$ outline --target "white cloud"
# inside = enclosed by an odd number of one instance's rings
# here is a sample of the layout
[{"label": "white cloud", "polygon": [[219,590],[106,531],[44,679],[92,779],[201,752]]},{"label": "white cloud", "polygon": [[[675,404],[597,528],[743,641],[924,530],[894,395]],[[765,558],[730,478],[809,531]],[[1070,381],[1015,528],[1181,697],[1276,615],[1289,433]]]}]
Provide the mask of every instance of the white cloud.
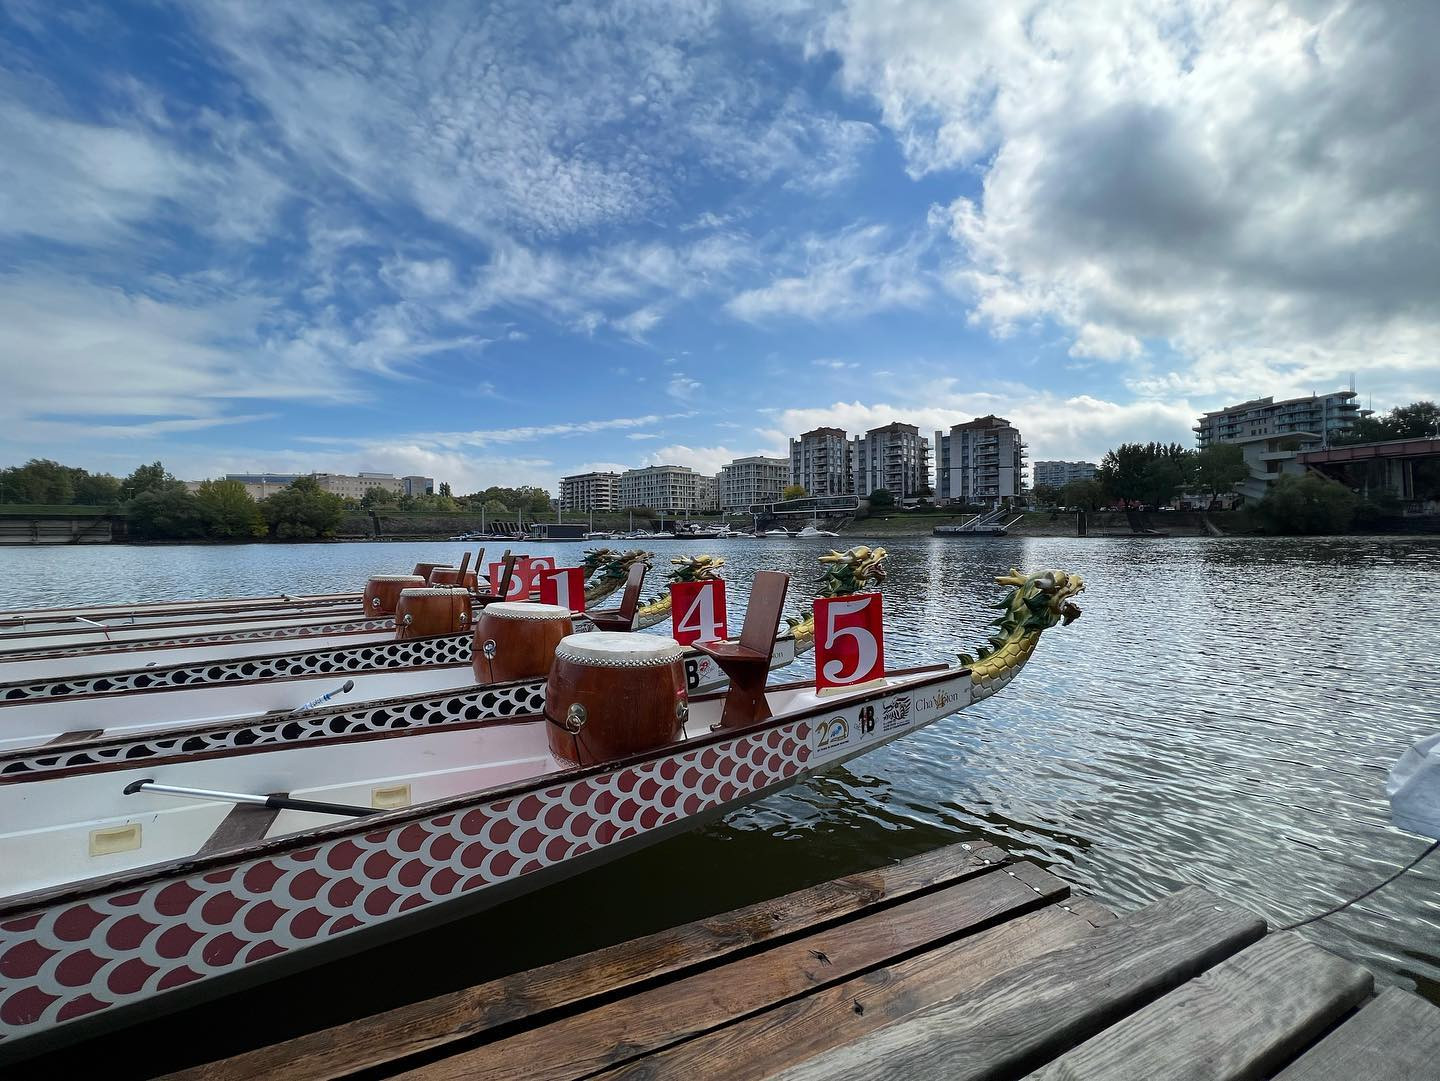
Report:
[{"label": "white cloud", "polygon": [[[1003,335],[1052,319],[1073,334],[1072,354],[1136,363],[1135,389],[1193,387],[1209,395],[1333,388],[1359,368],[1366,386],[1381,392],[1414,386],[1417,369],[1435,365],[1440,326],[1434,283],[1440,282],[1440,140],[1440,77],[1429,53],[1440,30],[1440,6],[1326,2],[1212,4],[1201,0],[1124,0],[1097,17],[1094,5],[1071,0],[1024,0],[996,5],[936,4],[892,8],[852,2],[811,26],[811,46],[838,54],[843,86],[874,101],[905,154],[911,175],[938,178],[960,167],[982,175],[983,195],[958,197],[938,213],[959,249],[944,279],[972,305],[975,321]],[[1143,362],[1141,343],[1161,343],[1162,359]]]},{"label": "white cloud", "polygon": [[667,393],[672,397],[681,402],[690,402],[699,391],[703,389],[703,384],[681,372],[676,372],[671,377],[667,386]]}]

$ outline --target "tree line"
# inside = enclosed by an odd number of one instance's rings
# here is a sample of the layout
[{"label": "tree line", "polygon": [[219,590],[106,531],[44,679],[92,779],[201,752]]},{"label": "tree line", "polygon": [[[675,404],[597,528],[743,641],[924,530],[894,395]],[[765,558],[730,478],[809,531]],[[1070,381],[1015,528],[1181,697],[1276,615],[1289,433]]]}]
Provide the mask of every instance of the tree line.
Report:
[{"label": "tree line", "polygon": [[267,538],[286,540],[334,537],[346,511],[365,509],[377,514],[392,511],[454,513],[483,511],[498,517],[519,513],[530,516],[550,510],[550,494],[542,488],[524,486],[516,488],[493,486],[466,496],[452,496],[449,484],[441,483],[439,493],[410,496],[372,486],[358,502],[323,490],[313,477],[303,477],[263,499],[255,500],[239,480],[205,480],[192,492],[158,461],[140,466],[123,478],[60,464],[50,459],[35,459],[0,471],[0,504],[80,505],[109,507],[126,514],[128,532],[136,539],[246,541]]},{"label": "tree line", "polygon": [[1196,451],[1174,443],[1124,443],[1105,454],[1093,478],[1074,480],[1063,486],[1036,485],[1031,495],[1037,505],[1062,505],[1092,511],[1112,506],[1158,507],[1169,504],[1184,491],[1207,494],[1212,502],[1250,474],[1239,445],[1219,444]]}]

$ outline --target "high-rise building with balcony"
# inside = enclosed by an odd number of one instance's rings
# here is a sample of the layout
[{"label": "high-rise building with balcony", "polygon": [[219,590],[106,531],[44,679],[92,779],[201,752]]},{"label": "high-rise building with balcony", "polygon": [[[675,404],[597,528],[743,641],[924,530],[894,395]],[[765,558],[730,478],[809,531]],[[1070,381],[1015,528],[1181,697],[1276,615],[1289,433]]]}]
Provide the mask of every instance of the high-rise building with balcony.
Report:
[{"label": "high-rise building with balcony", "polygon": [[645,507],[664,512],[697,511],[702,505],[702,479],[714,482],[712,478],[704,478],[689,467],[670,465],[657,465],[627,471],[621,474],[616,483],[616,509],[624,509]]},{"label": "high-rise building with balcony", "polygon": [[1324,448],[1336,436],[1350,431],[1360,417],[1370,415],[1356,403],[1357,391],[1349,389],[1322,396],[1317,395],[1274,401],[1272,397],[1258,398],[1204,414],[1193,428],[1199,449],[1221,444],[1239,444],[1252,475],[1236,485],[1236,490],[1250,499],[1261,499],[1272,482],[1284,473],[1304,473],[1297,460],[1299,452]]},{"label": "high-rise building with balcony", "polygon": [[914,497],[929,490],[930,442],[921,436],[918,427],[900,422],[894,422],[856,437],[852,445],[853,491],[857,497],[867,497],[876,489],[886,489],[898,501]]},{"label": "high-rise building with balcony", "polygon": [[562,477],[560,483],[560,509],[580,512],[599,511],[609,511],[615,509],[615,491],[617,474],[610,472],[592,472]]},{"label": "high-rise building with balcony", "polygon": [[843,429],[828,427],[818,427],[789,441],[790,455],[790,483],[803,487],[809,496],[845,495],[853,492],[853,482],[851,456],[852,448]]},{"label": "high-rise building with balcony", "polygon": [[1006,419],[992,414],[952,427],[949,433],[935,432],[937,473],[936,497],[940,501],[993,506],[998,506],[1019,494],[1023,481],[1025,447],[1019,431]]},{"label": "high-rise building with balcony", "polygon": [[1078,461],[1037,461],[1032,464],[1033,488],[1047,487],[1060,488],[1074,481],[1090,479],[1094,477],[1098,468],[1095,463]]},{"label": "high-rise building with balcony", "polygon": [[784,489],[790,482],[790,460],[761,456],[752,456],[735,459],[720,469],[717,479],[720,505],[723,510],[734,513],[746,513],[751,505],[771,503],[780,500]]}]

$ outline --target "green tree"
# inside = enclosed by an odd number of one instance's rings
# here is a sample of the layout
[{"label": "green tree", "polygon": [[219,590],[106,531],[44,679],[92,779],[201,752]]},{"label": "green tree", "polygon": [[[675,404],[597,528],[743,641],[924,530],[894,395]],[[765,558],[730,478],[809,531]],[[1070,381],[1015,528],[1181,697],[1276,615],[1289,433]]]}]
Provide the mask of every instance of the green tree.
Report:
[{"label": "green tree", "polygon": [[338,495],[324,491],[313,477],[300,477],[289,486],[273,494],[261,502],[260,506],[274,536],[281,539],[307,539],[332,536],[343,517],[344,503]]},{"label": "green tree", "polygon": [[1198,452],[1195,458],[1194,485],[1201,491],[1209,494],[1213,499],[1224,493],[1232,491],[1234,486],[1249,477],[1250,471],[1244,460],[1242,448],[1237,444],[1213,444]]},{"label": "green tree", "polygon": [[206,536],[208,524],[207,513],[196,498],[181,485],[170,485],[141,493],[126,504],[127,526],[129,532],[140,539],[159,540],[189,540]]},{"label": "green tree", "polygon": [[1122,444],[1105,455],[1095,477],[1110,499],[1153,504],[1168,502],[1188,481],[1193,469],[1193,453],[1177,443],[1165,444],[1153,442],[1146,444],[1132,443]]},{"label": "green tree", "polygon": [[869,503],[872,511],[883,511],[893,508],[895,504],[895,497],[888,489],[882,488],[872,489],[869,498]]},{"label": "green tree", "polygon": [[1350,528],[1355,516],[1358,497],[1346,487],[1315,472],[1309,472],[1302,476],[1287,474],[1280,476],[1269,488],[1265,496],[1256,507],[1256,513],[1267,532],[1291,534],[1326,534],[1343,532]]},{"label": "green tree", "polygon": [[1039,506],[1053,506],[1062,499],[1062,488],[1051,485],[1042,484],[1034,486],[1031,493],[1032,505]]},{"label": "green tree", "polygon": [[389,489],[381,486],[371,486],[366,489],[359,502],[361,507],[368,509],[376,508],[382,506],[394,506],[397,502],[397,494]]},{"label": "green tree", "polygon": [[3,489],[4,501],[12,503],[54,504],[70,504],[74,497],[74,475],[77,471],[49,459],[31,459],[22,466],[6,469],[0,476],[0,485]]},{"label": "green tree", "polygon": [[439,486],[439,490],[438,494],[445,497],[452,497],[451,485],[447,482],[442,482]]},{"label": "green tree", "polygon": [[498,499],[492,498],[487,500],[483,504],[483,508],[487,514],[496,515],[506,515],[510,513],[510,508]]},{"label": "green tree", "polygon": [[267,523],[258,505],[239,480],[203,480],[195,493],[195,498],[205,515],[208,535],[217,539],[242,540],[264,537],[267,533]]},{"label": "green tree", "polygon": [[1099,482],[1092,478],[1085,478],[1070,481],[1061,490],[1061,500],[1065,506],[1071,506],[1088,511],[1099,510],[1105,503],[1105,491]]},{"label": "green tree", "polygon": [[1359,418],[1350,432],[1335,438],[1332,442],[1336,444],[1349,444],[1403,439],[1440,438],[1440,406],[1428,399],[1393,408],[1388,414]]},{"label": "green tree", "polygon": [[74,502],[78,504],[95,505],[107,505],[119,502],[121,497],[121,485],[118,479],[108,474],[91,474],[83,470],[78,470],[74,483]]},{"label": "green tree", "polygon": [[167,472],[159,460],[149,465],[141,465],[125,478],[122,484],[128,495],[132,499],[149,492],[175,488],[178,484],[180,489],[184,490],[183,483]]},{"label": "green tree", "polygon": [[808,494],[804,486],[799,484],[786,485],[782,491],[781,496],[781,500],[788,500],[806,498]]}]

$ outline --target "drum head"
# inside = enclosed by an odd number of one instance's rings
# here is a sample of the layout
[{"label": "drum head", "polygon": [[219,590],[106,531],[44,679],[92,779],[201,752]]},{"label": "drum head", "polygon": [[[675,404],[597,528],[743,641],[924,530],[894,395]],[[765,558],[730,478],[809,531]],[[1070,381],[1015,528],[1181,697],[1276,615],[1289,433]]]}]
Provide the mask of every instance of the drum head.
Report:
[{"label": "drum head", "polygon": [[572,615],[571,610],[564,606],[525,602],[493,602],[485,607],[484,612],[487,617],[503,619],[549,621],[569,620]]},{"label": "drum head", "polygon": [[586,667],[644,667],[667,665],[682,658],[684,652],[674,638],[629,632],[610,632],[599,631],[567,636],[556,649],[556,659],[564,659]]}]

